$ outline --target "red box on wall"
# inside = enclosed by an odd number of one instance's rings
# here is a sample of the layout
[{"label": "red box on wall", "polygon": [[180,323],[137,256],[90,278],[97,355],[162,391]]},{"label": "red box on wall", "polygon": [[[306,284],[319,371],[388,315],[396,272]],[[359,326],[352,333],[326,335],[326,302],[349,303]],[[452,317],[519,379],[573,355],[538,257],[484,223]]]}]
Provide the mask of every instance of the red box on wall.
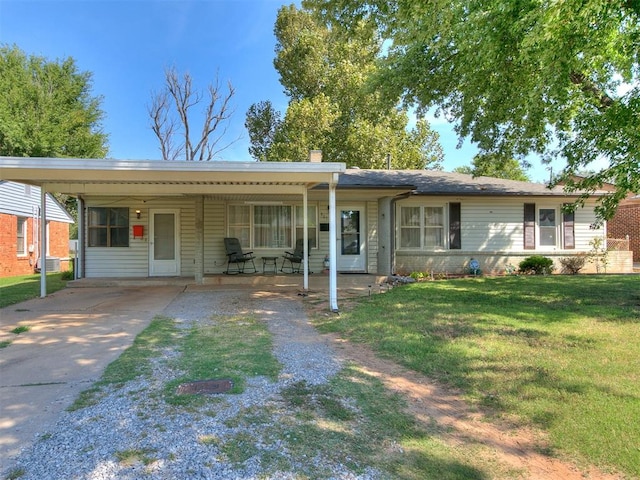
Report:
[{"label": "red box on wall", "polygon": [[137,238],[143,238],[144,236],[144,226],[142,225],[133,225],[133,235],[134,239]]}]

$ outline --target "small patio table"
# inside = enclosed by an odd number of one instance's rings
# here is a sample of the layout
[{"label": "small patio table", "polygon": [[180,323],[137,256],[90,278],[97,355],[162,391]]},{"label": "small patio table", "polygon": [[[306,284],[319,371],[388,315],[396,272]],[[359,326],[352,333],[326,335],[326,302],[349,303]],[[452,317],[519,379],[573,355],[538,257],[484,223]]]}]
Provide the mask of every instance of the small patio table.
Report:
[{"label": "small patio table", "polygon": [[268,272],[271,273],[276,274],[277,272],[277,263],[278,257],[276,256],[264,256],[262,257],[263,265],[263,274],[267,274],[267,267],[268,267],[270,271],[272,267],[273,271],[274,272]]}]

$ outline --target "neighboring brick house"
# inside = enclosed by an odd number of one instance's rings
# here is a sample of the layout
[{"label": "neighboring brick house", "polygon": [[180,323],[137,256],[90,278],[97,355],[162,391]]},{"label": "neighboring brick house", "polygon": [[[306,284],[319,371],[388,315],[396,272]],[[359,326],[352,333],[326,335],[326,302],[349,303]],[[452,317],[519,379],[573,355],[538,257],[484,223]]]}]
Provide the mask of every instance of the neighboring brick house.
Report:
[{"label": "neighboring brick house", "polygon": [[626,199],[620,203],[616,213],[612,219],[608,221],[607,230],[609,238],[614,238],[621,239],[629,237],[629,248],[633,253],[633,262],[640,262],[640,194]]},{"label": "neighboring brick house", "polygon": [[[7,181],[0,181],[0,277],[6,277],[31,274],[39,267],[40,237],[40,210],[41,192],[40,187]],[[47,194],[46,212],[48,233],[47,234],[47,271],[63,271],[69,269],[69,225],[75,222],[64,207],[51,195]]]}]

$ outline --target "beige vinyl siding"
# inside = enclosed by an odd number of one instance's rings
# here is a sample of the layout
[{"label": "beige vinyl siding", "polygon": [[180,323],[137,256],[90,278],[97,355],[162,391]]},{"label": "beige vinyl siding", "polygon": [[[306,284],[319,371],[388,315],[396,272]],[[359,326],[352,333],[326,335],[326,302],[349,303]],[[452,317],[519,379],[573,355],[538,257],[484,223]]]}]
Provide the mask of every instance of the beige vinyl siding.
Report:
[{"label": "beige vinyl siding", "polygon": [[224,202],[205,199],[204,208],[204,274],[217,274],[221,273],[225,270],[227,257],[226,257],[223,239],[226,235],[226,231],[225,216],[226,206]]},{"label": "beige vinyl siding", "polygon": [[[397,216],[400,206],[441,205],[456,201],[461,203],[461,230],[462,246],[461,250],[408,250],[396,249],[394,260],[394,273],[409,274],[414,271],[438,274],[458,274],[467,272],[470,259],[474,258],[479,261],[483,273],[503,273],[509,265],[517,266],[523,259],[531,255],[539,254],[551,257],[556,265],[556,271],[560,271],[560,258],[591,250],[590,242],[596,237],[604,237],[604,229],[590,229],[596,219],[593,211],[594,201],[589,201],[585,207],[576,210],[574,225],[575,248],[567,250],[562,248],[563,244],[561,222],[562,217],[561,210],[563,203],[567,203],[567,198],[517,197],[488,199],[482,198],[426,197],[422,199],[412,199],[398,202]],[[560,221],[558,227],[558,242],[556,248],[540,248],[537,244],[535,250],[524,250],[523,240],[523,225],[524,203],[535,203],[536,208],[556,208]],[[540,239],[536,231],[536,242]]]},{"label": "beige vinyl siding", "polygon": [[366,203],[366,221],[367,243],[366,247],[367,257],[367,272],[377,272],[378,250],[378,201],[370,201]]},{"label": "beige vinyl siding", "polygon": [[[161,197],[155,198],[141,199],[104,197],[86,197],[85,202],[85,207],[129,207],[129,246],[105,248],[101,247],[85,247],[85,274],[86,278],[107,277],[147,277],[149,273],[149,209],[178,209],[180,213],[180,247],[181,275],[186,276],[194,275],[195,204],[192,198]],[[132,225],[142,225],[144,229],[144,238],[133,238]],[[139,220],[136,216],[136,208],[142,212]],[[87,227],[85,223],[85,236]]]},{"label": "beige vinyl siding", "polygon": [[461,251],[469,251],[488,250],[497,251],[521,249],[523,242],[523,209],[522,204],[502,203],[490,200],[475,201],[471,199],[461,201]]},{"label": "beige vinyl siding", "polygon": [[195,199],[190,199],[190,201],[181,206],[180,211],[180,266],[181,276],[195,276]]},{"label": "beige vinyl siding", "polygon": [[[135,208],[129,208],[129,247],[85,247],[85,274],[86,278],[105,277],[148,277],[148,217],[147,212],[141,212],[141,219],[136,218]],[[87,207],[126,207],[120,203],[113,203],[113,199],[102,201],[95,201],[87,202]],[[144,225],[145,230],[143,238],[134,239],[132,233],[132,225]],[[85,224],[85,233],[87,228]]]},{"label": "beige vinyl siding", "polygon": [[576,210],[574,224],[575,251],[588,251],[592,249],[590,243],[595,237],[605,238],[605,228],[593,229],[592,230],[591,225],[595,224],[596,220],[595,212],[592,210],[596,202],[590,201],[586,203],[586,207]]}]

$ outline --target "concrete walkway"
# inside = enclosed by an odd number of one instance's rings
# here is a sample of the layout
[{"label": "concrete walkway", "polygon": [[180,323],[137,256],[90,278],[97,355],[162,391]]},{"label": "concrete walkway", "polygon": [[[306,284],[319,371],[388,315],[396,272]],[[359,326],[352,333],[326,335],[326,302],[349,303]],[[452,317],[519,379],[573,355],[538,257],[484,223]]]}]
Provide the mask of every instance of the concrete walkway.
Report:
[{"label": "concrete walkway", "polygon": [[[99,379],[105,367],[120,355],[156,314],[160,313],[185,288],[180,286],[145,287],[67,288],[45,298],[32,300],[0,309],[0,341],[10,340],[12,344],[0,350],[0,469],[6,469],[21,449],[31,444],[37,434],[46,430],[56,422],[58,415],[74,401],[80,392],[86,389]],[[10,332],[17,326],[28,326],[29,331],[17,335]]]}]

